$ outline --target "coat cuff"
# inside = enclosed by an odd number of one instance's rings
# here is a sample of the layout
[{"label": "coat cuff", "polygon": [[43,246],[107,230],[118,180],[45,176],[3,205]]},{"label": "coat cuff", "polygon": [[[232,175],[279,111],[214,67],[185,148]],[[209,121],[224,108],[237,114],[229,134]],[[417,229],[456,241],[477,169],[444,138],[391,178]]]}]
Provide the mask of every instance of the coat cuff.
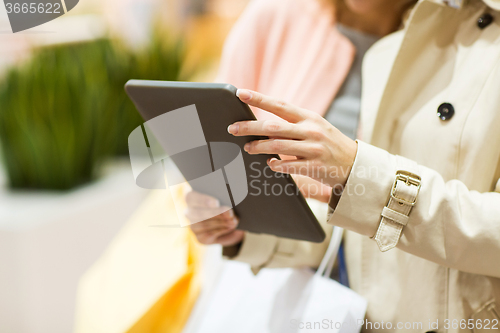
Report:
[{"label": "coat cuff", "polygon": [[346,185],[337,205],[331,209],[327,223],[367,236],[371,237],[376,234],[380,221],[382,210],[386,206],[395,177],[396,167],[395,154],[394,156],[383,150],[358,140],[358,151]]},{"label": "coat cuff", "polygon": [[265,234],[258,234],[247,232],[246,231],[244,239],[239,252],[235,257],[230,259],[247,263],[253,268],[260,268],[270,261],[276,250],[278,243],[278,239],[276,236]]}]

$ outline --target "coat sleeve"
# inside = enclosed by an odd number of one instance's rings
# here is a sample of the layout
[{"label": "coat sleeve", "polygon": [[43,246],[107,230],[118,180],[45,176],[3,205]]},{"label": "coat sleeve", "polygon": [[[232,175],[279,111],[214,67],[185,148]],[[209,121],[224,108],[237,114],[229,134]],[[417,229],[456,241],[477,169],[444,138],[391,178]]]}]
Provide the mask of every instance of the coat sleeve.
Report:
[{"label": "coat sleeve", "polygon": [[484,1],[486,5],[495,10],[500,10],[500,0],[482,0]]},{"label": "coat sleeve", "polygon": [[[331,208],[329,223],[373,238],[379,231],[383,235],[388,229],[381,228],[382,214],[403,223],[400,240],[394,240],[399,249],[441,265],[467,272],[495,277],[500,277],[500,205],[500,193],[495,192],[481,193],[469,190],[465,184],[458,180],[445,181],[438,172],[415,163],[402,157],[390,154],[386,151],[362,142],[358,142],[358,152],[344,191],[335,209]],[[414,164],[421,179],[421,187],[415,203],[406,220],[386,209],[398,170],[405,169],[399,166]]]},{"label": "coat sleeve", "polygon": [[326,204],[308,198],[309,206],[321,224],[326,234],[325,240],[321,243],[314,243],[306,241],[301,241],[277,237],[272,235],[258,234],[247,232],[238,255],[230,259],[248,263],[250,264],[254,273],[265,267],[271,268],[284,267],[318,267],[327,249],[333,229],[331,225],[327,224],[325,219],[328,209]]}]

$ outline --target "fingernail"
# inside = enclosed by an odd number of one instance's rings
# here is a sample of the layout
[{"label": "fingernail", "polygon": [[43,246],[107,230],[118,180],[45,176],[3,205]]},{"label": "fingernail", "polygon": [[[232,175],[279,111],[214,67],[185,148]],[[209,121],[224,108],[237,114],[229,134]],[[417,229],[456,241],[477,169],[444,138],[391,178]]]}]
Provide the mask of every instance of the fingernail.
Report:
[{"label": "fingernail", "polygon": [[238,220],[235,218],[233,218],[231,222],[233,224],[231,225],[237,226],[238,224]]},{"label": "fingernail", "polygon": [[228,127],[228,132],[231,134],[237,134],[239,130],[239,125],[237,124],[233,124]]},{"label": "fingernail", "polygon": [[220,205],[219,201],[215,199],[210,199],[212,200],[208,200],[208,206],[212,208],[218,208]]},{"label": "fingernail", "polygon": [[236,93],[236,96],[242,100],[248,100],[252,98],[252,95],[250,91],[243,89],[238,89]]},{"label": "fingernail", "polygon": [[224,215],[225,217],[230,218],[234,217],[233,211],[231,210],[227,211],[224,213]]},{"label": "fingernail", "polygon": [[250,148],[250,143],[248,143],[244,145],[244,150],[248,152]]},{"label": "fingernail", "polygon": [[268,165],[273,171],[280,172],[282,169],[282,167],[278,165],[275,164],[276,160],[277,161],[279,160],[275,158],[272,158],[268,160]]},{"label": "fingernail", "polygon": [[268,166],[272,168],[274,163],[279,160],[275,158],[272,158],[268,160]]}]

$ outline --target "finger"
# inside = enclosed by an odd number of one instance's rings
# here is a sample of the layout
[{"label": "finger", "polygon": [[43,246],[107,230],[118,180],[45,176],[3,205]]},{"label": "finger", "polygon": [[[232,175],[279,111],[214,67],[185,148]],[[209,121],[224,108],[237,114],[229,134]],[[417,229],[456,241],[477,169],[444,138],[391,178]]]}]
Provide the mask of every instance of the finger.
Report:
[{"label": "finger", "polygon": [[274,171],[277,172],[290,174],[301,175],[311,177],[318,176],[319,171],[317,166],[316,168],[311,161],[307,160],[278,160],[274,158],[270,158],[268,162],[269,167]]},{"label": "finger", "polygon": [[235,229],[238,224],[238,222],[237,218],[227,219],[229,220],[221,219],[212,219],[192,224],[190,226],[193,231],[193,232],[198,233],[205,232],[220,228]]},{"label": "finger", "polygon": [[218,219],[229,220],[235,217],[234,211],[225,206],[220,208],[213,209],[199,208],[191,208],[186,211],[185,215],[192,223],[196,223],[206,221],[212,219]]},{"label": "finger", "polygon": [[186,202],[188,206],[193,207],[199,207],[216,208],[220,207],[220,201],[215,198],[211,196],[194,191],[190,191],[186,196]]},{"label": "finger", "polygon": [[226,234],[224,234],[218,237],[215,241],[217,243],[222,245],[223,246],[229,246],[234,245],[242,241],[244,235],[244,231],[240,230],[233,230],[233,231]]},{"label": "finger", "polygon": [[223,206],[218,208],[199,208],[191,207],[186,211],[185,216],[193,223],[204,221],[215,218],[227,219],[234,218],[234,211],[228,207]]},{"label": "finger", "polygon": [[215,244],[217,239],[221,236],[232,232],[235,229],[221,228],[217,228],[219,229],[214,229],[210,231],[201,233],[195,234],[198,240],[199,241],[203,244]]},{"label": "finger", "polygon": [[300,158],[310,158],[316,156],[318,148],[317,149],[317,144],[300,141],[289,140],[275,139],[269,139],[267,140],[258,140],[245,144],[244,149],[250,154],[281,154],[285,155],[296,156]]},{"label": "finger", "polygon": [[280,121],[265,120],[267,121],[245,121],[234,123],[228,127],[228,132],[236,136],[263,136],[279,138],[285,138],[299,140],[304,140],[308,138],[307,134],[303,128],[291,123]]},{"label": "finger", "polygon": [[292,123],[298,122],[310,117],[312,112],[298,107],[280,100],[257,92],[244,89],[238,89],[236,94],[241,101],[249,105],[257,107],[274,114]]}]

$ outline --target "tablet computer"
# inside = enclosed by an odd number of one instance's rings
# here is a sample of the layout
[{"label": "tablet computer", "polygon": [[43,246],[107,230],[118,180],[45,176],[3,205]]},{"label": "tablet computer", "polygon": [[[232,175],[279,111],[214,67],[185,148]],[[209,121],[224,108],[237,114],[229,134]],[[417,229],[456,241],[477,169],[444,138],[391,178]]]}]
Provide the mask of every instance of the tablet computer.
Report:
[{"label": "tablet computer", "polygon": [[321,242],[325,239],[325,233],[290,175],[273,172],[267,165],[267,161],[272,155],[250,155],[243,150],[244,145],[259,137],[236,137],[228,133],[227,129],[230,124],[239,121],[256,119],[248,105],[240,101],[236,96],[236,88],[230,84],[131,80],[124,88],[148,126],[144,133],[151,131],[162,148],[175,164],[193,190],[216,197],[224,206],[233,207],[240,220],[238,229],[256,233],[264,233],[292,239]]}]

